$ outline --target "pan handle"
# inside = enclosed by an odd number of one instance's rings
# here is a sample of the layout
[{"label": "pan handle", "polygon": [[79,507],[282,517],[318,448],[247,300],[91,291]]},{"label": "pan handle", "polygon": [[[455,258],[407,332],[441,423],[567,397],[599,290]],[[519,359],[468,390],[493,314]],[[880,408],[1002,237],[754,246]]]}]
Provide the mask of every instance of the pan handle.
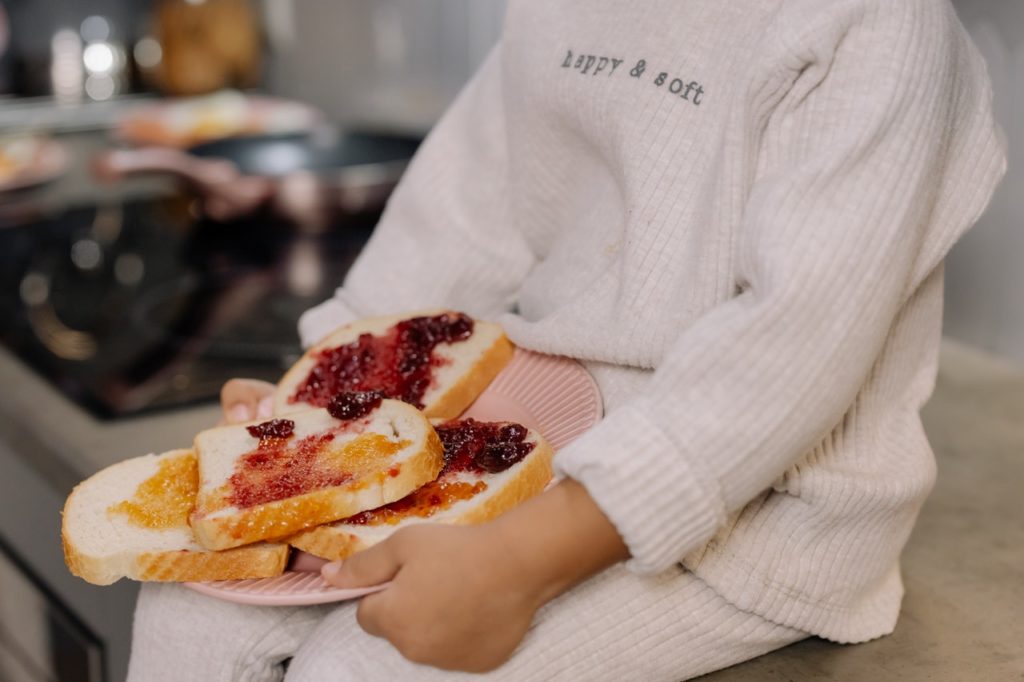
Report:
[{"label": "pan handle", "polygon": [[116,181],[132,175],[159,173],[165,173],[178,176],[200,187],[206,187],[236,180],[241,175],[237,167],[231,161],[220,159],[202,159],[177,149],[157,147],[146,147],[135,149],[121,149],[104,152],[93,158],[93,171],[101,180]]},{"label": "pan handle", "polygon": [[223,220],[237,217],[254,209],[269,198],[274,192],[274,181],[265,177],[243,175],[234,163],[225,159],[212,159],[200,158],[178,149],[155,147],[146,148],[113,150],[101,153],[92,159],[92,170],[99,179],[107,181],[117,181],[133,175],[159,173],[177,176],[195,187],[203,197],[204,208],[211,217]]}]

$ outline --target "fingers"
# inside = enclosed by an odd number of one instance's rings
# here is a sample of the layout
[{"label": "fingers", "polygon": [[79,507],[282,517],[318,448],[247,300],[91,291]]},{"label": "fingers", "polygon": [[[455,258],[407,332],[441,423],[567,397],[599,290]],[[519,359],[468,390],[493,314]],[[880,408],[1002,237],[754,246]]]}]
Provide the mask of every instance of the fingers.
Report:
[{"label": "fingers", "polygon": [[225,383],[221,391],[220,399],[225,421],[229,423],[235,423],[270,417],[273,413],[273,394],[276,385],[267,382],[251,379],[232,379]]},{"label": "fingers", "polygon": [[371,586],[390,581],[398,571],[401,565],[390,539],[368,549],[359,552],[341,563],[337,562],[325,565],[321,570],[322,577],[333,585],[343,588],[354,588]]},{"label": "fingers", "polygon": [[386,603],[388,597],[382,593],[366,596],[361,600],[356,613],[356,619],[359,626],[368,634],[375,637],[387,638],[388,632],[383,614],[387,613]]},{"label": "fingers", "polygon": [[256,417],[259,418],[269,417],[273,416],[273,396],[266,396],[257,403]]}]

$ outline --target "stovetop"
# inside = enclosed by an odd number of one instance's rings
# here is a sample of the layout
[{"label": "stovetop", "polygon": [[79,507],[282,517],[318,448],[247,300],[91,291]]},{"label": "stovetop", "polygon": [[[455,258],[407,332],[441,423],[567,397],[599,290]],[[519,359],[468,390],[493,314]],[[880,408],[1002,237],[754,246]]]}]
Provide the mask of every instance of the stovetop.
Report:
[{"label": "stovetop", "polygon": [[66,395],[100,417],[109,418],[215,399],[224,381],[237,376],[276,381],[301,352],[295,325],[302,311],[331,295],[369,236],[378,216],[370,213],[312,235],[268,214],[222,224],[199,218],[189,197],[172,196],[105,203],[62,210],[23,224],[0,228],[0,341]]}]

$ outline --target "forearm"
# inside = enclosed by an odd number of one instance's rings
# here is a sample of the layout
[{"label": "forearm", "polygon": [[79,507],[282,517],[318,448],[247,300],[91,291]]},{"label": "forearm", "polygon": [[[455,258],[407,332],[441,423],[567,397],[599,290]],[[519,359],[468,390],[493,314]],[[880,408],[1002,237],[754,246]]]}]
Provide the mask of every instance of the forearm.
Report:
[{"label": "forearm", "polygon": [[542,604],[609,566],[629,558],[628,550],[615,528],[581,484],[571,479],[566,479],[544,493],[526,502],[494,521],[495,537],[501,542],[522,578],[531,585],[531,591]]}]

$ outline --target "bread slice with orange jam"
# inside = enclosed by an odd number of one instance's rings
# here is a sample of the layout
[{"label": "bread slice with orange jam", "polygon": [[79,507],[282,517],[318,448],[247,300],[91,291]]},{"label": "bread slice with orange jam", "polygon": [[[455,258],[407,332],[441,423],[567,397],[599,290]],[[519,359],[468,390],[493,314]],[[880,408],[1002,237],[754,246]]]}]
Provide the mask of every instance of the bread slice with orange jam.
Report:
[{"label": "bread slice with orange jam", "polygon": [[290,549],[284,544],[260,544],[219,552],[211,552],[198,545],[187,522],[198,488],[196,455],[192,450],[183,449],[129,459],[106,468],[75,487],[65,503],[62,522],[62,537],[65,560],[72,573],[93,584],[108,585],[123,577],[144,581],[204,581],[272,577],[283,573]]},{"label": "bread slice with orange jam", "polygon": [[200,432],[194,442],[198,456],[200,487],[191,522],[196,538],[204,547],[217,550],[285,537],[304,529],[337,520],[399,499],[437,476],[443,464],[443,447],[429,421],[413,406],[366,393],[341,394],[325,409],[308,410],[268,421],[220,427]]},{"label": "bread slice with orange jam", "polygon": [[406,401],[422,409],[427,416],[448,419],[457,417],[471,404],[511,359],[514,348],[498,324],[475,320],[459,312],[441,310],[407,314],[367,318],[339,328],[309,350],[282,378],[275,393],[275,415],[282,415],[314,406],[324,407],[333,396],[344,391],[380,391],[387,397]]},{"label": "bread slice with orange jam", "polygon": [[415,523],[430,522],[456,524],[473,524],[489,521],[542,491],[552,478],[552,449],[538,433],[511,422],[480,422],[469,419],[438,424],[436,428],[445,449],[445,466],[438,478],[394,503],[352,516],[339,522],[307,530],[287,540],[293,547],[329,560],[340,560],[384,540],[398,529]]}]

